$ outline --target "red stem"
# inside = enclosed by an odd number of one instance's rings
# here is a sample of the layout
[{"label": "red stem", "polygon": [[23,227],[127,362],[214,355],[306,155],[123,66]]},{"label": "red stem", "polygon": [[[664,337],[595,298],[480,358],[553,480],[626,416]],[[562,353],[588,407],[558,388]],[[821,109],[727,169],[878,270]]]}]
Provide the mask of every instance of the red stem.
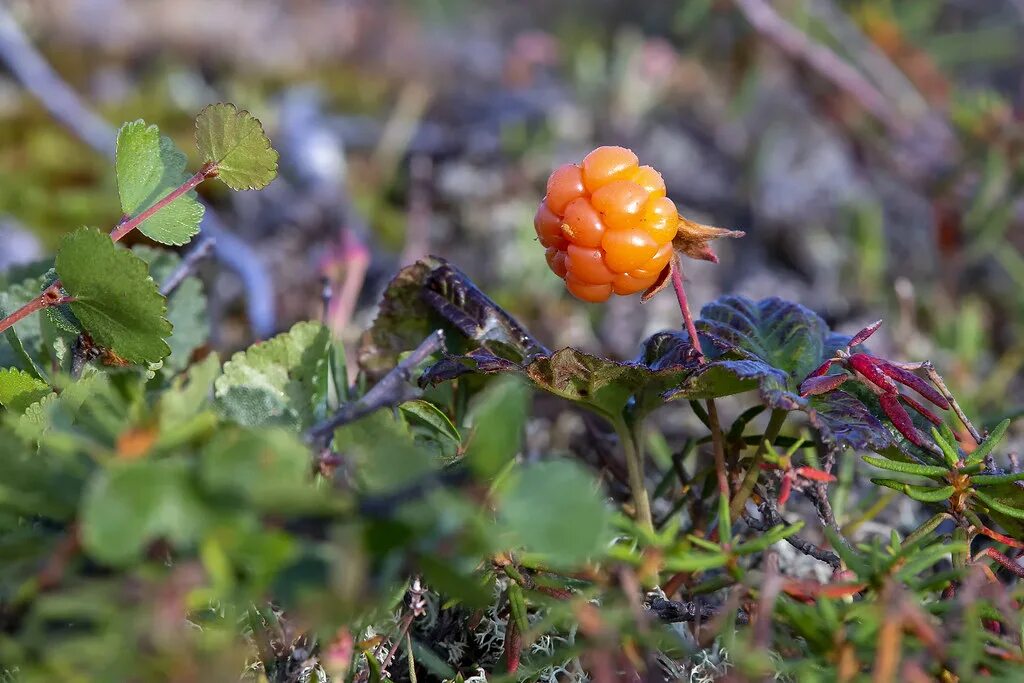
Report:
[{"label": "red stem", "polygon": [[136,216],[120,222],[110,233],[111,238],[115,243],[156,213],[186,193],[192,190],[205,180],[216,175],[218,170],[216,162],[206,162],[199,171],[177,188],[144,211]]},{"label": "red stem", "polygon": [[[193,189],[206,179],[216,176],[218,172],[217,163],[207,161],[198,172],[169,194],[135,217],[122,220],[110,233],[111,239],[116,243],[143,222],[184,194]],[[0,334],[29,315],[45,308],[64,304],[74,300],[73,297],[64,297],[60,295],[61,283],[58,278],[45,291],[0,321]]]},{"label": "red stem", "polygon": [[699,363],[703,364],[705,361],[688,303],[687,297],[685,291],[682,277],[681,264],[677,255],[674,255],[671,271],[671,277],[673,285],[685,326],[696,354]]}]

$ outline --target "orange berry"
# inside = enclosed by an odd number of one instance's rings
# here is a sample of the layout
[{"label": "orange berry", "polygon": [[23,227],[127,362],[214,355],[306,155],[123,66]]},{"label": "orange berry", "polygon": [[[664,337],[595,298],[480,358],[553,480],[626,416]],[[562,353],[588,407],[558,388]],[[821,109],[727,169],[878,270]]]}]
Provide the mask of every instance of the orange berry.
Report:
[{"label": "orange berry", "polygon": [[586,191],[584,186],[582,174],[580,167],[574,164],[566,164],[556,169],[550,175],[547,184],[547,193],[545,201],[552,211],[560,216],[564,214],[566,206],[575,199],[584,195]]},{"label": "orange berry", "polygon": [[645,205],[640,225],[654,238],[655,242],[661,245],[671,241],[677,235],[679,218],[674,202],[666,197],[653,198]]},{"label": "orange berry", "polygon": [[561,228],[564,236],[573,244],[586,247],[599,247],[605,230],[605,226],[600,215],[586,197],[574,199],[566,208]]},{"label": "orange berry", "polygon": [[662,175],[652,167],[648,165],[644,165],[639,167],[628,179],[638,184],[645,189],[652,198],[664,197],[666,194],[666,187]]},{"label": "orange berry", "polygon": [[606,227],[611,230],[623,229],[633,227],[638,224],[641,212],[648,199],[647,192],[639,185],[633,182],[624,180],[616,180],[596,190],[591,197],[591,203],[603,216]]},{"label": "orange berry", "polygon": [[564,278],[567,272],[566,259],[567,255],[565,251],[561,251],[554,247],[549,247],[546,251],[546,260],[551,270],[560,278]]},{"label": "orange berry", "polygon": [[568,242],[564,236],[561,229],[562,219],[558,216],[545,204],[541,203],[535,216],[534,223],[535,229],[539,240],[542,245],[546,247],[554,247],[563,251],[568,246]]},{"label": "orange berry", "polygon": [[639,163],[636,155],[630,150],[622,147],[612,146],[603,146],[595,149],[584,158],[582,165],[583,181],[587,191],[592,193],[602,186],[614,180],[623,179],[635,171]]},{"label": "orange berry", "polygon": [[632,274],[626,273],[617,274],[612,282],[613,293],[620,295],[625,296],[637,293],[646,290],[657,281],[657,275],[641,279],[632,276]]},{"label": "orange berry", "polygon": [[606,301],[610,296],[612,292],[612,284],[589,284],[576,279],[571,272],[565,278],[566,286],[569,292],[581,300],[594,303],[598,303]]},{"label": "orange berry", "polygon": [[636,227],[623,230],[610,230],[606,232],[601,242],[605,253],[605,262],[611,270],[617,273],[626,273],[645,266],[658,251],[659,246],[647,232],[640,228]]},{"label": "orange berry", "polygon": [[567,251],[566,266],[569,274],[579,281],[590,284],[606,284],[611,283],[616,274],[605,264],[604,253],[600,248],[588,248],[570,244]]},{"label": "orange berry", "polygon": [[653,257],[639,268],[629,271],[630,276],[640,279],[644,279],[645,277],[656,276],[661,273],[672,257],[673,251],[673,247],[670,242],[661,245]]}]

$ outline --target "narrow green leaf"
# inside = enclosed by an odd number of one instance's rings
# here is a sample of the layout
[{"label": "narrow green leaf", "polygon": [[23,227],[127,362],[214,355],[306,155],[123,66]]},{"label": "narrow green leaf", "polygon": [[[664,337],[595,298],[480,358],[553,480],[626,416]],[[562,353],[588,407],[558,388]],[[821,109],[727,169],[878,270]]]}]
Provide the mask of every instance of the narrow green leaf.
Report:
[{"label": "narrow green leaf", "polygon": [[220,103],[207,106],[197,115],[195,137],[197,147],[205,162],[212,162],[217,165],[218,177],[234,190],[261,189],[267,185],[276,177],[278,157],[263,129],[262,124],[246,110],[239,110],[231,103]]},{"label": "narrow green leaf", "polygon": [[674,557],[666,558],[664,565],[665,571],[680,572],[694,572],[703,571],[724,566],[729,561],[729,556],[721,553],[714,554],[700,553],[693,553]]},{"label": "narrow green leaf", "polygon": [[951,469],[956,466],[960,458],[956,441],[948,425],[943,423],[941,430],[935,427],[931,429],[934,441],[938,444],[943,453],[946,462]]},{"label": "narrow green leaf", "polygon": [[410,423],[417,423],[427,426],[436,434],[442,436],[455,444],[460,444],[461,436],[449,417],[434,404],[424,400],[412,400],[398,406]]},{"label": "narrow green leaf", "polygon": [[912,549],[928,537],[942,522],[952,518],[950,514],[945,512],[941,512],[934,515],[910,533],[902,543],[902,550],[906,551]]},{"label": "narrow green leaf", "polygon": [[864,461],[876,467],[905,474],[916,475],[935,478],[944,477],[949,473],[948,469],[944,467],[905,462],[872,456],[863,456]]},{"label": "narrow green leaf", "polygon": [[0,372],[0,404],[9,411],[19,414],[24,412],[30,405],[53,392],[50,386],[26,372],[13,368],[2,368]]},{"label": "narrow green leaf", "polygon": [[877,478],[872,478],[871,482],[899,491],[916,500],[923,502],[938,502],[946,500],[954,493],[955,489],[952,485],[941,487],[934,487],[915,485],[897,480]]},{"label": "narrow green leaf", "polygon": [[1009,517],[1017,519],[1024,519],[1024,510],[1013,507],[1000,502],[982,491],[975,490],[974,495],[993,511],[1001,513]]},{"label": "narrow green leaf", "polygon": [[987,457],[1003,438],[1010,424],[1010,419],[1005,419],[996,426],[985,439],[970,455],[967,462],[971,464],[983,461]]},{"label": "narrow green leaf", "polygon": [[851,570],[860,578],[869,576],[871,573],[871,568],[865,558],[859,553],[848,545],[846,541],[834,530],[829,526],[824,526],[823,531],[836,553],[845,564]]},{"label": "narrow green leaf", "polygon": [[[125,215],[134,216],[144,211],[188,180],[185,155],[178,150],[170,139],[160,135],[157,127],[138,120],[123,125],[117,134],[115,170],[122,211]],[[164,207],[137,227],[143,234],[158,242],[173,245],[185,244],[198,232],[204,210],[194,191],[190,191]]]},{"label": "narrow green leaf", "polygon": [[1015,482],[1018,481],[1024,481],[1024,472],[1019,472],[1000,475],[975,475],[970,478],[971,483],[977,486],[988,486]]},{"label": "narrow green leaf", "polygon": [[76,299],[70,305],[74,314],[97,343],[113,351],[128,361],[138,363],[159,361],[171,353],[165,338],[171,334],[172,326],[166,319],[166,301],[159,293],[144,261],[129,251],[116,246],[106,234],[90,228],[82,228],[66,236],[62,242],[56,257],[56,270],[65,290]]},{"label": "narrow green leaf", "polygon": [[779,525],[770,530],[760,537],[735,546],[733,550],[737,555],[746,555],[760,552],[798,532],[805,526],[802,520],[794,524],[788,525]]}]

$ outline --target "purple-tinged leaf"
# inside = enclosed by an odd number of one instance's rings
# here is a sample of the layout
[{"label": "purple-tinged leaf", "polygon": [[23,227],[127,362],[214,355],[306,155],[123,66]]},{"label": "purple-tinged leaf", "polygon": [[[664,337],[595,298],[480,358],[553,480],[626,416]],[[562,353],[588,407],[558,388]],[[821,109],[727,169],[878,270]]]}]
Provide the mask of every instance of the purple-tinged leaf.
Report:
[{"label": "purple-tinged leaf", "polygon": [[724,297],[705,306],[701,312],[701,318],[696,324],[699,333],[707,337],[719,355],[725,354],[737,358],[759,360],[789,376],[788,384],[792,389],[827,357],[831,357],[832,351],[826,356],[824,352],[829,333],[826,323],[814,312],[800,305],[774,297],[755,302],[742,297]]},{"label": "purple-tinged leaf", "polygon": [[878,396],[881,407],[896,429],[912,443],[926,449],[926,443],[921,434],[911,420],[909,415],[899,402],[898,394],[884,393]]},{"label": "purple-tinged leaf", "polygon": [[898,388],[894,382],[879,369],[878,365],[881,361],[871,356],[861,353],[850,355],[847,361],[848,365],[878,387],[884,392],[893,394],[898,393]]},{"label": "purple-tinged leaf", "polygon": [[877,331],[883,322],[881,319],[870,324],[862,329],[853,336],[849,342],[848,346],[851,347],[857,346],[863,343]]},{"label": "purple-tinged leaf", "polygon": [[798,389],[800,396],[805,397],[812,395],[818,395],[827,393],[837,388],[851,378],[849,374],[842,374],[823,376],[812,376],[804,380],[801,384]]},{"label": "purple-tinged leaf", "polygon": [[878,365],[882,372],[901,384],[915,391],[935,405],[944,410],[948,410],[951,406],[946,398],[925,380],[912,372],[884,360],[879,360]]},{"label": "purple-tinged leaf", "polygon": [[882,451],[895,445],[889,430],[875,417],[861,401],[841,388],[824,395],[812,397],[803,409],[808,414],[809,422],[820,434],[823,442],[833,450],[848,449]]},{"label": "purple-tinged leaf", "polygon": [[899,399],[905,402],[910,407],[930,422],[939,427],[942,424],[942,420],[919,402],[911,397],[904,394],[899,394]]},{"label": "purple-tinged leaf", "polygon": [[809,373],[805,379],[805,384],[807,379],[811,379],[820,377],[826,374],[831,368],[835,361],[830,357],[810,373]]}]

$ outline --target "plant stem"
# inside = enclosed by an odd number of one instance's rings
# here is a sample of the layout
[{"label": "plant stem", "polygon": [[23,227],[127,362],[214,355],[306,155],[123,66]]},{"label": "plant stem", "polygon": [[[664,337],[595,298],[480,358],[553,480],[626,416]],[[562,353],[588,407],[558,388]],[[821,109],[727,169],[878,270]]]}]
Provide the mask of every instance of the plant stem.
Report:
[{"label": "plant stem", "polygon": [[776,409],[772,411],[762,439],[750,464],[740,488],[735,497],[731,502],[730,509],[733,518],[740,516],[746,503],[753,491],[758,478],[761,464],[768,449],[768,445],[773,442],[778,435],[787,415],[787,411]]},{"label": "plant stem", "polygon": [[215,177],[218,172],[217,164],[213,162],[206,162],[199,171],[177,188],[138,215],[121,221],[110,233],[111,238],[114,242],[118,241],[156,213],[183,195],[192,190],[208,178]]},{"label": "plant stem", "polygon": [[[728,501],[729,493],[728,476],[725,461],[725,452],[724,439],[717,412],[717,407],[713,398],[706,400],[709,426],[712,438],[719,492],[723,500]],[[703,354],[698,336],[689,307],[683,281],[681,264],[678,255],[674,255],[671,271],[671,278],[684,323],[699,364],[704,364],[706,360]],[[730,530],[720,530],[720,534],[728,535]]]},{"label": "plant stem", "polygon": [[653,532],[653,522],[649,499],[644,480],[643,467],[643,453],[634,433],[627,425],[622,418],[612,421],[612,423],[624,448],[630,488],[633,498],[637,522],[647,530]]},{"label": "plant stem", "polygon": [[[110,233],[111,239],[116,243],[143,222],[178,198],[194,188],[206,179],[216,176],[218,172],[217,163],[207,161],[198,172],[166,196],[135,217],[123,219]],[[0,332],[4,331],[29,315],[45,308],[64,304],[74,299],[60,296],[61,283],[58,278],[46,290],[14,312],[0,320]]]},{"label": "plant stem", "polygon": [[684,287],[682,275],[681,264],[678,255],[673,255],[673,262],[671,270],[671,277],[673,286],[684,322],[685,327],[689,336],[694,350],[700,363],[705,361],[697,333],[689,307],[687,298]]}]

